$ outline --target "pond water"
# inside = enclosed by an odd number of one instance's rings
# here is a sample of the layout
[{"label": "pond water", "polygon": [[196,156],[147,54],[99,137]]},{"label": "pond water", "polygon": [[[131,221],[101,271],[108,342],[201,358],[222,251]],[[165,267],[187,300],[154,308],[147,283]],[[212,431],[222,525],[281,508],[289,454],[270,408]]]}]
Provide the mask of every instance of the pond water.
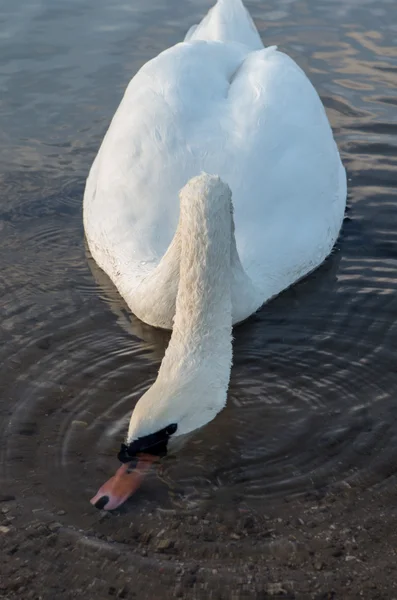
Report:
[{"label": "pond water", "polygon": [[[153,381],[168,341],[168,334],[143,325],[128,310],[109,281],[94,264],[85,245],[82,223],[82,199],[86,175],[128,81],[143,63],[182,37],[190,25],[198,21],[209,5],[203,0],[183,3],[156,0],[149,3],[95,0],[5,2],[0,15],[0,263],[1,343],[0,347],[1,487],[22,498],[28,510],[41,505],[51,514],[67,511],[62,525],[78,531],[96,528],[99,513],[89,505],[89,499],[117,465],[116,454],[134,403]],[[247,3],[266,45],[276,44],[303,67],[320,94],[329,116],[349,177],[348,213],[335,252],[317,272],[267,305],[235,331],[234,362],[227,408],[212,422],[192,437],[180,453],[164,462],[114,522],[114,530],[158,507],[172,511],[194,511],[206,500],[223,507],[243,506],[260,511],[278,501],[342,482],[365,489],[385,481],[397,472],[397,218],[396,207],[397,161],[397,29],[394,0],[252,0]]]}]

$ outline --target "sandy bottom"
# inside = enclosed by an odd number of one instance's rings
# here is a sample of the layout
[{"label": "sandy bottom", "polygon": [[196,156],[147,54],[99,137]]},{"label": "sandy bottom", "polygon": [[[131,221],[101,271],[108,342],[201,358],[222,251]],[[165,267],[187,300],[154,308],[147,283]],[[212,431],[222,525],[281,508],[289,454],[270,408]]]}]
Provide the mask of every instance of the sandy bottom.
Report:
[{"label": "sandy bottom", "polygon": [[216,599],[265,598],[278,597],[302,599],[366,598],[387,600],[397,597],[396,556],[397,539],[395,494],[380,490],[361,492],[344,484],[340,489],[310,495],[279,504],[267,512],[245,509],[241,506],[226,511],[210,503],[195,513],[155,510],[135,524],[132,513],[130,527],[117,530],[117,520],[123,516],[101,512],[94,513],[95,530],[78,531],[64,525],[69,515],[60,510],[56,522],[42,509],[26,510],[19,496],[0,496],[2,560],[0,564],[0,594],[2,598],[63,599],[84,597],[97,599],[120,598],[212,598]]}]

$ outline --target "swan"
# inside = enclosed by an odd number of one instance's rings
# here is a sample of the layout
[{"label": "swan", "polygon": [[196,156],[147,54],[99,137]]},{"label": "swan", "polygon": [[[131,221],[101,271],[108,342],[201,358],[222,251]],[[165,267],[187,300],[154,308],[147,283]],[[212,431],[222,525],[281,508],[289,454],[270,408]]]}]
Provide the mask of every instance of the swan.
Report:
[{"label": "swan", "polygon": [[241,0],[219,0],[200,23],[189,30],[183,42],[176,44],[145,64],[132,79],[110,125],[87,178],[83,207],[83,218],[87,244],[96,263],[109,276],[133,313],[149,325],[174,330],[155,382],[135,406],[130,419],[127,437],[118,455],[122,466],[91,500],[95,506],[109,510],[116,508],[134,492],[152,463],[166,454],[169,444],[209,422],[225,406],[232,362],[232,326],[253,314],[264,303],[318,267],[331,252],[342,225],[346,201],[346,174],[321,100],[307,77],[292,59],[274,47],[264,47],[253,22]]}]

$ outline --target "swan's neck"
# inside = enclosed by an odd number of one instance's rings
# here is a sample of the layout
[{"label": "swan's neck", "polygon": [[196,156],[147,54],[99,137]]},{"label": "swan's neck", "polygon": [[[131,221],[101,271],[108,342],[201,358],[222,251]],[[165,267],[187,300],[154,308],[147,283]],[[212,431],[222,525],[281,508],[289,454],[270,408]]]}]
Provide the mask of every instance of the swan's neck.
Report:
[{"label": "swan's neck", "polygon": [[[156,267],[146,275],[132,293],[127,292],[124,296],[135,314],[143,321],[148,324],[166,329],[174,329],[174,316],[176,312],[176,298],[178,293],[183,297],[191,294],[191,286],[186,293],[187,286],[182,282],[179,286],[180,268],[187,269],[184,265],[188,259],[197,267],[199,261],[204,260],[204,250],[197,251],[196,242],[204,237],[200,229],[199,215],[194,212],[200,206],[209,205],[208,212],[208,219],[219,210],[217,199],[203,195],[199,200],[193,198],[189,183],[181,193],[181,207],[180,217],[176,232],[166,252]],[[262,305],[262,293],[254,285],[241,264],[234,234],[234,225],[232,216],[232,230],[230,244],[230,265],[228,271],[230,276],[232,315],[232,322],[235,324],[245,319],[257,310]],[[206,273],[205,277],[217,277],[212,274],[219,271],[221,259],[215,257],[216,264],[213,271]],[[214,236],[218,237],[223,223],[213,222]],[[208,249],[208,253],[205,257],[206,262],[212,261],[211,253],[213,249]],[[129,289],[129,278],[127,273],[125,280],[126,284],[125,289]],[[205,231],[207,236],[212,235],[212,230],[208,227]],[[179,314],[183,316],[183,309],[179,308]],[[193,276],[186,274],[186,281]],[[219,293],[211,286],[214,294]],[[195,237],[187,239],[191,235]]]},{"label": "swan's neck", "polygon": [[176,310],[172,336],[161,365],[157,380],[138,403],[131,418],[128,441],[155,432],[175,422],[178,427],[177,434],[187,433],[203,425],[213,418],[225,405],[232,358],[232,347],[231,258],[233,231],[233,220],[230,188],[217,177],[202,174],[189,182],[180,193],[180,219],[178,228],[180,237],[180,250],[179,283],[176,301]]},{"label": "swan's neck", "polygon": [[231,294],[231,254],[233,226],[231,195],[230,189],[217,177],[211,177],[204,174],[191,180],[181,192],[180,219],[181,249],[179,283],[172,337],[161,367],[161,371],[178,368],[182,362],[187,366],[192,359],[205,361],[209,354],[217,356],[218,351],[229,356],[228,363],[230,368],[232,315]]}]

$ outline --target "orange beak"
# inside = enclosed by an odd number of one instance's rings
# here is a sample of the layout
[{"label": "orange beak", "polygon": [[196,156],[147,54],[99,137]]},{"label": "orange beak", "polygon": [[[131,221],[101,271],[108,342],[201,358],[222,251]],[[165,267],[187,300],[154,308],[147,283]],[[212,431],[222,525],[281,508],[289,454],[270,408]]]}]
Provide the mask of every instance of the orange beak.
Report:
[{"label": "orange beak", "polygon": [[146,454],[140,454],[136,468],[130,470],[128,463],[123,464],[109,480],[102,486],[94,497],[90,501],[93,505],[100,509],[109,510],[114,510],[123,504],[140,486],[145,476],[149,470],[153,462],[158,460],[157,456]]}]

